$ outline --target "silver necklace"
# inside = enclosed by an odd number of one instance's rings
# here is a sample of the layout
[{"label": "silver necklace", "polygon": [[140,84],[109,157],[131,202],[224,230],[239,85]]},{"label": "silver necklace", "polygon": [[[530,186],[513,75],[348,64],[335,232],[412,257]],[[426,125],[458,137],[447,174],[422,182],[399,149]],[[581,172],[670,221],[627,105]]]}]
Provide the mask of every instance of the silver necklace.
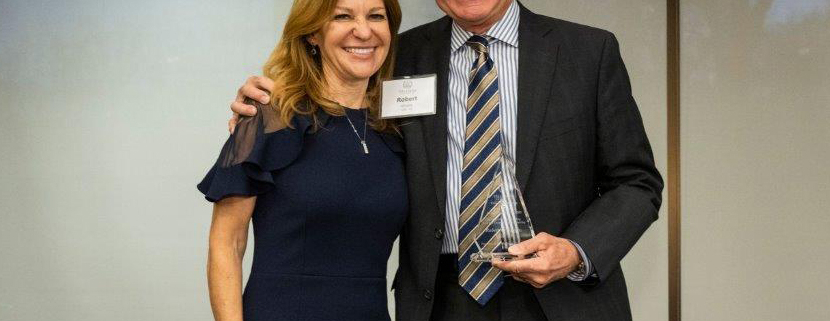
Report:
[{"label": "silver necklace", "polygon": [[364,124],[364,131],[363,138],[359,135],[354,125],[351,121],[350,118],[346,112],[345,107],[343,107],[344,111],[344,115],[346,116],[347,120],[351,126],[355,135],[356,135],[358,139],[362,145],[364,153],[365,154],[369,154],[369,150],[366,142],[367,132],[368,112],[367,114],[364,108],[364,112],[365,117]]}]

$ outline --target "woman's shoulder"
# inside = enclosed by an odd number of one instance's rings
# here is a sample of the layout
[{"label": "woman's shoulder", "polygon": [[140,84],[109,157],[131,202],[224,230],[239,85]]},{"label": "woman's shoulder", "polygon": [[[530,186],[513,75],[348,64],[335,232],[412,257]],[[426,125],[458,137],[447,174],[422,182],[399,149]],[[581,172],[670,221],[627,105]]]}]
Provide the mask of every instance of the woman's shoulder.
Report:
[{"label": "woman's shoulder", "polygon": [[[316,106],[307,99],[301,100],[291,107],[287,107],[283,106],[278,103],[268,104],[263,104],[248,98],[245,103],[257,107],[257,114],[253,117],[258,119],[263,130],[263,134],[267,134],[283,130],[292,131],[300,131],[304,132],[311,131],[317,127],[324,124],[327,120],[329,115]],[[291,108],[290,117],[285,118],[283,108]]]},{"label": "woman's shoulder", "polygon": [[311,127],[311,122],[301,115],[293,117],[290,126],[281,120],[278,108],[249,100],[245,102],[258,108],[254,116],[240,118],[235,129],[226,142],[221,151],[216,163],[197,187],[203,192],[208,200],[215,201],[231,195],[257,195],[268,191],[275,185],[271,173],[289,166],[298,158],[302,151],[306,134]]},{"label": "woman's shoulder", "polygon": [[310,116],[295,113],[287,123],[281,115],[279,106],[275,104],[263,104],[249,99],[245,102],[257,107],[257,112],[254,116],[241,118],[234,133],[231,138],[234,142],[236,149],[243,152],[228,153],[237,156],[236,163],[247,162],[259,164],[267,169],[272,170],[282,166],[275,164],[293,160],[301,149],[305,134],[310,130],[313,124]]}]

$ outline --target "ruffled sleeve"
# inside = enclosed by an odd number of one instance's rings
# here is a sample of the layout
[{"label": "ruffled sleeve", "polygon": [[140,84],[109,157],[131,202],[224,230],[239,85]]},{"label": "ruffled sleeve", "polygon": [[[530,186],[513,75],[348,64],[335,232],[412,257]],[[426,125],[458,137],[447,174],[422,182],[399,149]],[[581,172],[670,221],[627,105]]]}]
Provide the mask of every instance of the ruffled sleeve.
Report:
[{"label": "ruffled sleeve", "polygon": [[263,194],[273,189],[274,185],[273,172],[289,165],[299,156],[302,150],[304,137],[311,124],[305,117],[297,115],[292,121],[293,128],[280,124],[272,107],[254,103],[258,109],[258,113],[252,117],[243,117],[238,123],[234,132],[225,143],[216,162],[197,186],[198,190],[203,193],[208,201],[215,202],[230,196],[251,196]]}]

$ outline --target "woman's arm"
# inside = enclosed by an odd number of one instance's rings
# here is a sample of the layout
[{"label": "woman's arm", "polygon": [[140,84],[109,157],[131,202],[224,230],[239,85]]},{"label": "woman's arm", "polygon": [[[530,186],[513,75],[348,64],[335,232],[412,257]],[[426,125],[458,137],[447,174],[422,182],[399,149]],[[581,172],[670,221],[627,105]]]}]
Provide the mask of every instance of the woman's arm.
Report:
[{"label": "woman's arm", "polygon": [[215,203],[209,239],[209,251],[207,269],[210,299],[215,321],[243,321],[242,304],[242,269],[241,265],[247,243],[248,227],[256,200],[256,196],[251,197],[228,197]]}]

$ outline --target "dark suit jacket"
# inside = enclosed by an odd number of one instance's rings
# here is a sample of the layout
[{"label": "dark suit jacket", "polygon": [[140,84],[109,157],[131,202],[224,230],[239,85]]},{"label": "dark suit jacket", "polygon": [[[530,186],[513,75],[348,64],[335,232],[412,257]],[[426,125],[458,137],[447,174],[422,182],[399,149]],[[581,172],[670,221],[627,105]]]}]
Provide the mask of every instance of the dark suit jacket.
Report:
[{"label": "dark suit jacket", "polygon": [[[535,293],[548,319],[559,321],[582,320],[631,320],[625,282],[619,263],[651,223],[657,218],[663,182],[655,167],[652,154],[615,37],[610,32],[534,14],[522,6],[519,29],[519,61],[517,139],[517,177],[524,192],[529,212],[537,233],[542,231],[576,241],[586,251],[600,278],[591,284],[578,284],[565,279],[553,283]],[[448,69],[450,56],[451,18],[446,17],[400,34],[397,54],[396,75],[438,74],[438,99],[437,114],[403,120],[402,128],[407,149],[407,174],[410,197],[410,215],[401,236],[399,269],[394,281],[397,320],[427,321],[430,314],[444,227],[446,190]]]}]

